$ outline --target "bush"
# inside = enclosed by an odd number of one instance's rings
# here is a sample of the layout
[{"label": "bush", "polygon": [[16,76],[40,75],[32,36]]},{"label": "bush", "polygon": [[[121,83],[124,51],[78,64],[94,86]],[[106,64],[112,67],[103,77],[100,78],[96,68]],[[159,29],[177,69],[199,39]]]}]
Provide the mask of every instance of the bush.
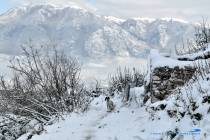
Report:
[{"label": "bush", "polygon": [[98,97],[103,94],[105,94],[105,90],[103,86],[102,86],[100,81],[96,80],[92,81],[94,82],[90,82],[90,83],[87,89],[89,89],[87,91],[89,96],[92,97]]},{"label": "bush", "polygon": [[1,77],[0,85],[2,93],[1,91],[0,97],[4,100],[4,104],[9,112],[18,115],[25,116],[37,119],[38,121],[43,122],[50,120],[51,116],[55,115],[59,115],[65,112],[71,112],[80,109],[86,109],[89,102],[89,98],[86,94],[84,86],[80,83],[80,66],[77,60],[73,58],[67,56],[63,53],[57,51],[53,46],[53,49],[47,51],[42,48],[38,50],[33,47],[31,44],[27,49],[23,47],[23,57],[17,57],[12,61],[10,67],[14,73],[13,77],[10,81],[6,81],[4,77]]},{"label": "bush", "polygon": [[[177,47],[175,48],[176,54],[181,55],[186,54],[190,54],[195,53],[202,50],[204,51],[208,47],[208,43],[210,43],[210,28],[207,22],[207,20],[206,20],[202,19],[204,20],[195,28],[195,34],[194,39],[191,40],[187,40],[185,45],[184,41],[183,44],[182,48],[177,48]],[[189,60],[193,61],[189,58],[181,58],[180,60]],[[205,59],[205,56],[204,57]]]},{"label": "bush", "polygon": [[143,85],[144,81],[145,74],[142,73],[134,68],[131,71],[130,69],[125,67],[123,71],[122,70],[121,68],[118,68],[116,74],[112,75],[109,76],[109,92],[112,93],[116,92],[120,92],[124,91],[127,85],[130,85],[132,87],[141,87]]}]

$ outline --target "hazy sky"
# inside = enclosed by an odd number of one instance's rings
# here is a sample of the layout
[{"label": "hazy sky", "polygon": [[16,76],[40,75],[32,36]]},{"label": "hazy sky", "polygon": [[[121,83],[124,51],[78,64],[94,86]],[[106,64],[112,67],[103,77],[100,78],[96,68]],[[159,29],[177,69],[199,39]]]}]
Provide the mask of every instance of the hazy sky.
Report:
[{"label": "hazy sky", "polygon": [[[194,21],[198,21],[202,19],[202,17],[206,18],[210,17],[210,0],[73,0],[75,2],[82,6],[90,9],[95,11],[100,14],[105,15],[110,15],[119,17],[123,18],[136,17],[149,17],[153,18],[168,17],[172,17],[184,19]],[[0,0],[0,11],[1,13],[10,8],[11,7],[20,5],[24,4],[25,5],[33,3],[44,3],[65,4],[72,0]]]}]

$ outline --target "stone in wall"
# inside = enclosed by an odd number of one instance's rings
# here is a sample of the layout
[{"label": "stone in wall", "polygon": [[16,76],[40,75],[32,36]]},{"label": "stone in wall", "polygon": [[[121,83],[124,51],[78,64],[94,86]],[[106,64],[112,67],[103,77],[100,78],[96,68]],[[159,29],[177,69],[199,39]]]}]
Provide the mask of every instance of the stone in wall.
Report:
[{"label": "stone in wall", "polygon": [[163,66],[165,67],[160,67],[154,68],[151,72],[150,78],[150,82],[148,86],[146,87],[147,91],[151,93],[152,98],[153,102],[155,100],[162,100],[172,93],[172,91],[178,87],[182,86],[191,79],[194,74],[196,70],[195,68],[188,66],[181,67],[177,66],[173,68],[167,67],[169,66]]}]

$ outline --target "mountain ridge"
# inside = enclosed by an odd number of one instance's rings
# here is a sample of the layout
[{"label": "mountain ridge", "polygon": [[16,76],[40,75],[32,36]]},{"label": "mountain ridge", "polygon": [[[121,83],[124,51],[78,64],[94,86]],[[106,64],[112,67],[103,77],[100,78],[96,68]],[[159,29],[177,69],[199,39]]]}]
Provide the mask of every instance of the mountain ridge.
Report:
[{"label": "mountain ridge", "polygon": [[58,7],[51,5],[34,5],[20,8],[16,8],[0,16],[0,53],[12,54],[15,55],[20,52],[20,46],[24,44],[30,39],[37,44],[42,45],[48,43],[57,44],[64,50],[74,55],[82,57],[101,58],[111,56],[116,56],[146,57],[151,47],[160,49],[165,48],[172,47],[180,43],[184,38],[186,36],[192,37],[194,30],[194,24],[178,19],[171,19],[167,18],[163,19],[137,18],[121,19],[114,17],[97,15],[85,9],[72,6]]}]

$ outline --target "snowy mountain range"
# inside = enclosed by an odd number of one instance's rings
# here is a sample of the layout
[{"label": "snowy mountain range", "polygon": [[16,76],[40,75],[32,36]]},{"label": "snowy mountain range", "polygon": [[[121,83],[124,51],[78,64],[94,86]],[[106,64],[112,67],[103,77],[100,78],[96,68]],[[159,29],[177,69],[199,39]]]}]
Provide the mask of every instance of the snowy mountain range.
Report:
[{"label": "snowy mountain range", "polygon": [[60,7],[49,5],[35,5],[31,6],[15,8],[0,16],[0,53],[16,55],[20,52],[20,46],[25,44],[30,40],[36,44],[42,45],[51,43],[58,46],[66,52],[73,55],[90,58],[101,58],[109,56],[146,57],[150,48],[159,48],[159,49],[177,46],[181,45],[183,39],[191,37],[194,35],[194,26],[196,25],[176,19],[158,19],[136,18],[132,18],[125,20],[112,17],[100,16],[79,7],[73,6]]}]

